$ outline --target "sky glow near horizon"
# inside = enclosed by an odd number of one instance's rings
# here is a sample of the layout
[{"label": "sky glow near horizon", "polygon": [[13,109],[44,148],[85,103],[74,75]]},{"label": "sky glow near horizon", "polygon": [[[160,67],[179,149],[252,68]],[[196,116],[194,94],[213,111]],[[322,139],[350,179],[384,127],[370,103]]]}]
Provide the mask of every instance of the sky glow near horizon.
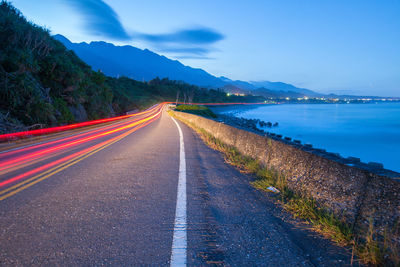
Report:
[{"label": "sky glow near horizon", "polygon": [[262,1],[197,0],[187,1],[180,0],[160,1],[153,0],[141,1],[117,0],[12,0],[12,4],[22,12],[30,21],[50,29],[52,34],[61,34],[74,42],[106,41],[119,45],[129,45],[148,49],[193,67],[201,68],[216,76],[225,76],[234,80],[257,81],[265,80],[285,82],[324,93],[391,96],[400,96],[400,15],[400,0],[330,1]]}]

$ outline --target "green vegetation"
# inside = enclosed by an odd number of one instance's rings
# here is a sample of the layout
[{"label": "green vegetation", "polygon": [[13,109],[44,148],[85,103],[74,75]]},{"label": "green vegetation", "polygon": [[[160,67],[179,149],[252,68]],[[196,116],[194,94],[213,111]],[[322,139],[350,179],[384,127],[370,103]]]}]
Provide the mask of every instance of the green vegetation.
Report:
[{"label": "green vegetation", "polygon": [[355,240],[354,243],[354,250],[358,256],[363,262],[371,264],[375,266],[400,266],[400,253],[399,255],[400,248],[395,240],[393,240],[393,236],[399,236],[400,226],[399,224],[390,231],[386,230],[383,236],[378,235],[378,233],[374,227],[373,219],[371,217],[369,220],[369,226],[366,235],[359,239],[363,241]]},{"label": "green vegetation", "polygon": [[200,105],[180,105],[176,107],[175,110],[190,113],[201,116],[215,118],[217,117],[215,113],[211,111],[208,107]]},{"label": "green vegetation", "polygon": [[30,128],[61,124],[113,116],[137,109],[144,109],[158,102],[180,100],[188,103],[195,102],[258,102],[265,99],[258,97],[227,96],[223,91],[201,88],[181,82],[157,78],[151,81],[143,83],[124,77],[117,78],[107,77],[99,71],[94,71],[85,63],[76,56],[74,52],[67,49],[50,35],[49,31],[27,21],[18,10],[6,1],[0,1],[0,122],[5,122],[8,127],[0,127],[0,133]]},{"label": "green vegetation", "polygon": [[6,114],[25,125],[39,124],[44,125],[49,125],[72,122],[75,118],[70,110],[79,105],[83,106],[89,119],[107,116],[112,114],[109,104],[113,97],[111,89],[104,84],[106,77],[102,74],[91,70],[89,66],[84,63],[71,51],[66,50],[62,44],[52,38],[47,30],[27,22],[20,12],[3,0],[0,4],[0,112]]},{"label": "green vegetation", "polygon": [[[379,241],[377,233],[373,228],[373,222],[371,219],[369,231],[363,236],[356,236],[353,232],[351,226],[338,218],[332,213],[321,207],[311,197],[294,192],[288,188],[285,177],[274,170],[264,167],[256,160],[248,156],[241,154],[235,147],[227,145],[203,129],[199,128],[191,123],[179,118],[196,131],[207,145],[214,149],[223,153],[226,162],[236,167],[242,172],[255,174],[257,179],[251,183],[256,188],[265,191],[269,191],[268,187],[272,186],[278,189],[280,192],[277,199],[284,209],[290,212],[296,217],[303,219],[312,226],[312,229],[318,232],[342,246],[347,246],[351,245],[354,252],[362,262],[376,266],[399,266],[400,262],[399,248],[396,246],[396,242],[391,239],[394,233],[386,233],[384,239]],[[399,228],[392,231],[399,231]],[[171,116],[175,116],[171,111]]]},{"label": "green vegetation", "polygon": [[348,245],[352,239],[352,234],[349,226],[344,223],[322,208],[318,207],[315,201],[308,197],[297,194],[288,188],[285,177],[273,170],[261,166],[259,162],[250,157],[243,155],[236,148],[224,144],[219,140],[209,134],[202,131],[202,136],[206,143],[215,149],[224,153],[226,161],[230,164],[236,167],[242,171],[255,174],[258,179],[251,184],[255,187],[262,190],[269,191],[267,188],[271,186],[275,187],[281,192],[280,197],[280,201],[285,209],[294,214],[294,216],[305,220],[312,224],[314,229],[342,245]]}]

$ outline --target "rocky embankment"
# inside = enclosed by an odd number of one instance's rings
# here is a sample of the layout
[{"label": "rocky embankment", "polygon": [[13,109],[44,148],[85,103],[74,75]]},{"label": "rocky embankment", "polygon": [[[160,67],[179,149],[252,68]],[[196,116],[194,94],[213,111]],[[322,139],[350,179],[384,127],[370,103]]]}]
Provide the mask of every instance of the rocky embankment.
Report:
[{"label": "rocky embankment", "polygon": [[217,116],[218,116],[217,120],[218,122],[222,122],[229,125],[246,130],[254,132],[260,134],[264,134],[268,132],[264,131],[269,128],[277,127],[279,125],[278,122],[266,122],[259,119],[248,119],[240,117],[231,116],[231,115],[218,114]]},{"label": "rocky embankment", "polygon": [[221,114],[217,114],[218,118],[215,120],[220,122],[245,130],[285,143],[300,149],[323,157],[349,166],[353,166],[376,174],[389,177],[400,180],[400,173],[390,170],[384,168],[383,164],[375,162],[371,162],[367,163],[361,162],[360,158],[352,157],[343,158],[339,153],[328,152],[324,149],[316,148],[311,144],[302,144],[301,140],[298,140],[278,134],[267,131],[272,128],[279,126],[279,122],[267,122],[257,119],[251,119],[241,118],[229,115]]},{"label": "rocky embankment", "polygon": [[9,116],[9,113],[4,114],[4,113],[0,111],[0,134],[3,134],[11,132],[26,131],[28,128],[21,123],[17,120]]}]

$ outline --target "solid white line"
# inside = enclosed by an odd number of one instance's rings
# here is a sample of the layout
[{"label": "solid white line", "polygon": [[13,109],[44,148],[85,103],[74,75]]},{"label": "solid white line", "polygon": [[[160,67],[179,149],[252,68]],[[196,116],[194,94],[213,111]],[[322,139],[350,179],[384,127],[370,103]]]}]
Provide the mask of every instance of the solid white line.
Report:
[{"label": "solid white line", "polygon": [[176,208],[174,227],[171,258],[170,266],[186,266],[187,262],[187,219],[186,204],[187,206],[186,197],[186,164],[185,155],[183,134],[181,129],[179,125],[175,119],[171,117],[177,126],[179,134],[180,140],[180,156],[179,173]]}]

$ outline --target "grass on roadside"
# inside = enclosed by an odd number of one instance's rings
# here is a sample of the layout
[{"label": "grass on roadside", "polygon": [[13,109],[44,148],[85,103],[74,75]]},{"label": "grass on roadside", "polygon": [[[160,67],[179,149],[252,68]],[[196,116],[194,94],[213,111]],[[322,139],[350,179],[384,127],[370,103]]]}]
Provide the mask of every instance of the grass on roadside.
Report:
[{"label": "grass on roadside", "polygon": [[385,230],[383,237],[378,235],[376,230],[374,227],[373,219],[370,217],[368,230],[364,237],[362,242],[355,240],[353,247],[353,249],[362,262],[368,263],[374,266],[400,266],[400,253],[399,255],[400,248],[397,242],[393,238],[393,236],[399,236],[400,229],[398,224],[391,231]]},{"label": "grass on roadside", "polygon": [[277,188],[281,192],[279,200],[284,208],[295,216],[305,220],[311,224],[313,229],[321,233],[325,236],[342,245],[349,245],[353,238],[352,232],[350,226],[338,219],[331,213],[322,208],[318,207],[317,203],[313,199],[296,193],[289,189],[284,176],[273,170],[261,166],[259,162],[247,156],[243,155],[235,148],[224,144],[220,141],[207,133],[202,132],[202,138],[209,145],[219,151],[223,152],[225,157],[226,162],[236,167],[243,172],[256,174],[257,180],[250,183],[256,188],[267,191],[270,186]]},{"label": "grass on roadside", "polygon": [[175,110],[189,113],[206,117],[216,118],[217,117],[215,113],[208,108],[208,107],[200,105],[191,105],[185,104],[183,105],[178,105],[175,109]]}]

